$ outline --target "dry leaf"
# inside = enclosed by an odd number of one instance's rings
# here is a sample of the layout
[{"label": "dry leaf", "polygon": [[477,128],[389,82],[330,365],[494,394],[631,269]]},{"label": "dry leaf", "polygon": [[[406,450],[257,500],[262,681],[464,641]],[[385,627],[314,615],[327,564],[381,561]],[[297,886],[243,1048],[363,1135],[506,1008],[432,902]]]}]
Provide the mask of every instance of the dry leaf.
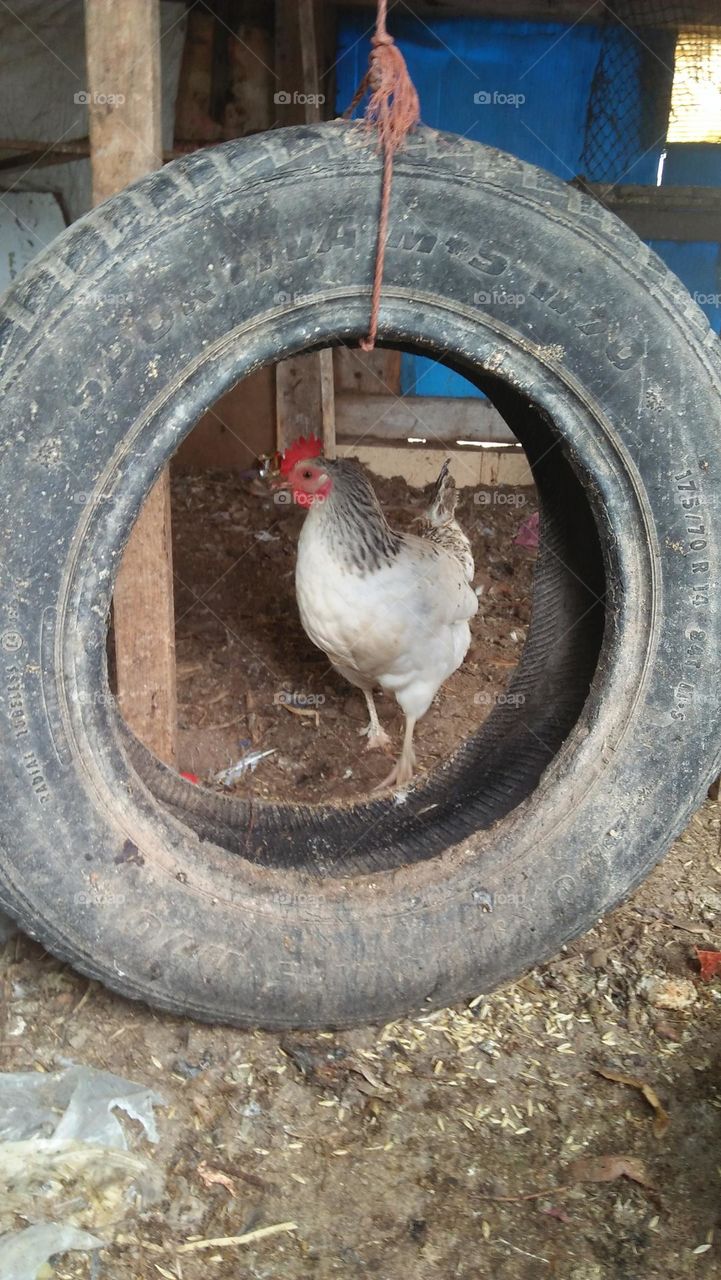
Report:
[{"label": "dry leaf", "polygon": [[202,1161],[197,1167],[197,1173],[206,1186],[216,1185],[222,1185],[229,1193],[234,1198],[236,1194],[235,1187],[233,1180],[226,1174],[221,1171],[208,1166],[206,1161]]},{"label": "dry leaf", "polygon": [[299,717],[307,717],[314,718],[315,726],[318,729],[320,721],[319,713],[317,710],[308,708],[299,708],[284,702],[281,704],[287,712]]},{"label": "dry leaf", "polygon": [[361,1076],[375,1090],[380,1094],[388,1094],[392,1090],[382,1081],[367,1067],[364,1064],[356,1062],[349,1062],[347,1065],[349,1070]]},{"label": "dry leaf", "polygon": [[721,951],[703,949],[696,947],[696,956],[699,963],[701,980],[705,981],[709,981],[719,974],[721,970]]},{"label": "dry leaf", "polygon": [[663,1136],[668,1128],[670,1121],[669,1115],[652,1086],[641,1080],[606,1068],[598,1067],[595,1071],[606,1079],[611,1081],[620,1083],[639,1090],[655,1112],[653,1127],[654,1136],[659,1138]]},{"label": "dry leaf", "polygon": [[650,1190],[654,1189],[650,1182],[644,1165],[641,1160],[628,1156],[603,1155],[597,1156],[580,1157],[567,1164],[565,1171],[569,1180],[573,1182],[610,1182],[624,1177],[641,1185]]}]

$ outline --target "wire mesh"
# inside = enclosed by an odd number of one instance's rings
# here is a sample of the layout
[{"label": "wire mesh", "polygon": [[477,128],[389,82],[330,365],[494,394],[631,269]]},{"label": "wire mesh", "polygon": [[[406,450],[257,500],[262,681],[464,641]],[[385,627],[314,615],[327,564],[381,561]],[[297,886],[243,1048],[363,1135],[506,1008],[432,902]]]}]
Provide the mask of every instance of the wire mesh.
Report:
[{"label": "wire mesh", "polygon": [[640,160],[662,150],[667,141],[721,141],[721,7],[717,0],[616,0],[612,9],[606,5],[603,38],[592,83],[585,128],[581,170],[588,181],[602,183],[633,182]]}]

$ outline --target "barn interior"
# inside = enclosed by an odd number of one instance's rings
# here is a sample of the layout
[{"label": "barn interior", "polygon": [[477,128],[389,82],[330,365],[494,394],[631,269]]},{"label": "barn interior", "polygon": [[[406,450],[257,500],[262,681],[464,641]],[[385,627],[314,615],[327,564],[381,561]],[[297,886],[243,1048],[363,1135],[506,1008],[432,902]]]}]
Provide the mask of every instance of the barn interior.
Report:
[{"label": "barn interior", "polygon": [[[128,1141],[145,1163],[145,1192],[127,1196],[128,1174],[115,1176],[89,1209],[48,1192],[53,1220],[94,1233],[103,1245],[78,1245],[35,1275],[116,1280],[156,1276],[358,1276],[597,1280],[714,1275],[720,1246],[715,1142],[721,1135],[718,1077],[719,990],[687,978],[697,950],[721,945],[718,783],[706,805],[633,900],[518,983],[457,1008],[373,1028],[281,1037],[200,1025],[128,1005],[13,930],[4,948],[3,1071],[50,1073],[73,1061],[140,1081],[158,1094],[159,1144],[135,1128]],[[539,505],[523,429],[493,390],[419,346],[380,344],[371,353],[339,341],[263,366],[227,390],[192,426],[146,500],[127,544],[108,620],[108,690],[129,729],[158,759],[193,782],[248,801],[349,805],[366,797],[385,771],[383,759],[363,749],[364,701],[310,644],[297,616],[292,576],[303,511],[281,500],[264,478],[263,464],[301,435],[319,435],[327,457],[355,457],[367,469],[393,528],[414,530],[445,458],[459,487],[459,518],[473,545],[479,611],[468,656],[417,729],[418,766],[424,775],[441,766],[510,699],[531,623]],[[368,63],[376,12],[361,0],[126,0],[15,0],[0,7],[0,283],[3,290],[65,227],[132,180],[184,155],[256,133],[336,119],[349,109]],[[681,280],[718,335],[721,330],[721,17],[709,0],[395,0],[388,20],[421,98],[423,124],[499,149],[539,166],[618,215]],[[10,1234],[36,1220],[29,1195],[13,1191],[0,1224]],[[396,741],[403,717],[387,696],[378,711]],[[506,298],[510,316],[526,299]]]}]

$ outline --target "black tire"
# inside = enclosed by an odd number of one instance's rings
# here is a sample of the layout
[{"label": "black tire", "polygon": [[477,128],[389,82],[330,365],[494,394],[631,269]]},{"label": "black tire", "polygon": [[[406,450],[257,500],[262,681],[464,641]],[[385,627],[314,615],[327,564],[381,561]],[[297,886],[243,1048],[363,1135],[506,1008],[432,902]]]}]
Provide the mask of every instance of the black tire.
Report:
[{"label": "black tire", "polygon": [[507,155],[428,130],[419,130],[397,162],[381,324],[384,340],[441,356],[489,390],[526,446],[535,471],[543,512],[533,620],[511,700],[401,807],[386,798],[347,808],[246,807],[193,789],[153,762],[123,728],[107,693],[105,626],[121,549],[150,484],[203,409],[252,368],[313,345],[356,340],[366,329],[378,202],[379,160],[358,128],[338,123],[262,135],[188,157],[134,185],[75,224],[10,289],[0,319],[3,368],[0,753],[5,795],[0,872],[3,905],[50,950],[128,996],[198,1017],[277,1028],[376,1021],[492,987],[552,953],[630,891],[679,833],[721,765],[716,659],[719,646],[719,363],[716,338],[680,284],[631,232],[587,197]]}]

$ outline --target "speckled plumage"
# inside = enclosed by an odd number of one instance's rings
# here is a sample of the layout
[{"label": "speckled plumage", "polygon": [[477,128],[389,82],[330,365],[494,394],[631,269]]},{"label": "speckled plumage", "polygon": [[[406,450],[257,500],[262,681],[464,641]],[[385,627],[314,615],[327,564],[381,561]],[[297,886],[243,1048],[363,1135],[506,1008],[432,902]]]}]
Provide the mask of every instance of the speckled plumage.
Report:
[{"label": "speckled plumage", "polygon": [[369,744],[378,745],[385,737],[378,723],[371,692],[376,685],[394,694],[406,716],[406,736],[400,760],[387,781],[402,784],[410,779],[413,763],[412,736],[414,723],[425,713],[440,686],[462,662],[470,642],[469,618],[477,611],[478,601],[469,583],[474,573],[470,545],[454,518],[456,489],[446,465],[439,477],[421,536],[392,530],[365,473],[355,461],[314,458],[314,486],[319,472],[327,495],[312,504],[300,535],[296,573],[296,591],[302,623],[310,639],[327,654],[332,666],[366,694],[371,718]]}]

